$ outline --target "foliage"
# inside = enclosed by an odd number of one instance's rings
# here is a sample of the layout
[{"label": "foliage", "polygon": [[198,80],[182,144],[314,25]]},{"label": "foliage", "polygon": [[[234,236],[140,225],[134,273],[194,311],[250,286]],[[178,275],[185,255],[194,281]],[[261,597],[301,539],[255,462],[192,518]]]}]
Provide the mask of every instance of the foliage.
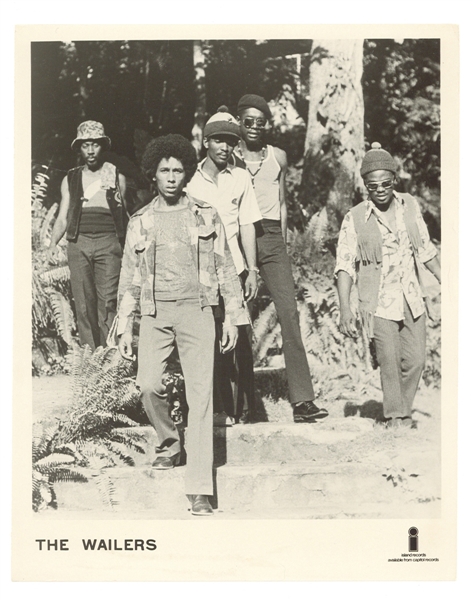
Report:
[{"label": "foliage", "polygon": [[135,428],[138,424],[125,413],[139,400],[133,377],[133,365],[120,357],[117,348],[98,348],[93,354],[87,345],[83,350],[75,346],[68,356],[73,381],[72,404],[65,417],[53,426],[36,425],[33,437],[33,509],[39,510],[48,506],[58,508],[53,484],[57,481],[87,481],[90,474],[97,485],[103,502],[111,508],[116,504],[113,486],[106,469],[119,464],[134,465],[133,452],[144,453],[143,445],[144,437]]},{"label": "foliage", "polygon": [[363,85],[366,116],[366,137],[369,142],[378,141],[400,160],[403,172],[402,177],[406,179],[408,190],[415,195],[422,186],[439,191],[440,181],[440,90],[439,83],[440,61],[440,39],[415,39],[393,40],[383,40],[366,40],[364,47],[364,68]]},{"label": "foliage", "polygon": [[[59,244],[58,257],[54,265],[49,264],[46,258],[46,248],[49,243],[52,224],[59,205],[53,204],[48,210],[45,206],[48,195],[50,178],[48,173],[49,169],[45,166],[34,174],[32,189],[32,338],[36,358],[40,355],[43,359],[34,361],[33,373],[46,372],[51,370],[48,366],[54,366],[53,372],[64,362],[60,360],[67,348],[71,346],[76,328],[75,319],[72,308],[72,298],[70,286],[70,275],[64,245]],[[59,343],[50,343],[56,339]]]},{"label": "foliage", "polygon": [[58,438],[59,425],[45,426],[41,423],[36,423],[33,427],[32,451],[33,469],[32,487],[33,493],[33,510],[38,511],[48,507],[57,508],[57,501],[53,483],[60,481],[71,481],[80,482],[87,481],[87,477],[76,466],[83,466],[83,460],[73,445],[59,443]]}]

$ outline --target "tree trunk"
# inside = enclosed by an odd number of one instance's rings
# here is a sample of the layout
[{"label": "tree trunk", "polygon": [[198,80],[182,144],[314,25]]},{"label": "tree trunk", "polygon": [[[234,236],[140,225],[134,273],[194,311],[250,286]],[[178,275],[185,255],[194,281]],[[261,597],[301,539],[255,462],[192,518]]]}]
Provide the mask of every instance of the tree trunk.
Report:
[{"label": "tree trunk", "polygon": [[205,71],[205,54],[204,56],[202,41],[197,40],[193,42],[193,57],[195,80],[194,78],[195,92],[195,102],[194,125],[192,129],[192,145],[195,147],[198,157],[200,157],[203,140],[203,129],[205,124],[206,114],[206,94]]},{"label": "tree trunk", "polygon": [[327,238],[333,241],[337,238],[341,221],[348,209],[362,199],[363,187],[359,172],[361,159],[364,153],[364,107],[361,83],[363,64],[363,40],[314,40],[311,52],[310,81],[310,100],[300,201],[310,216],[326,206],[328,218]]}]

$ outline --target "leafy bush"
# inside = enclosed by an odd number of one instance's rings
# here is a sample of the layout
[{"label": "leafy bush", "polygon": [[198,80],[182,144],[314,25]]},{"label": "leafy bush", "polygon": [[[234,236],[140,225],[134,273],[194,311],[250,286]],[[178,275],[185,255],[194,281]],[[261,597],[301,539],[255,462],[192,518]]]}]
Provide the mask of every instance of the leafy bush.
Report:
[{"label": "leafy bush", "polygon": [[105,504],[112,508],[116,503],[113,497],[114,490],[106,468],[119,464],[134,465],[133,452],[144,453],[143,443],[146,438],[135,428],[138,424],[125,413],[139,402],[133,376],[133,364],[121,358],[116,348],[98,348],[92,353],[89,347],[79,348],[75,345],[68,356],[73,382],[71,406],[63,419],[53,426],[36,425],[33,437],[33,508],[37,511],[48,506],[57,508],[54,486],[55,481],[86,481],[91,473]]},{"label": "leafy bush", "polygon": [[34,177],[32,189],[32,327],[33,353],[33,374],[56,372],[64,362],[60,360],[73,342],[76,328],[70,284],[70,273],[68,268],[64,242],[59,244],[58,256],[54,265],[49,264],[46,258],[46,249],[49,244],[51,228],[59,206],[56,202],[47,210],[45,204],[48,192],[49,176],[47,166],[42,170],[37,171]]}]

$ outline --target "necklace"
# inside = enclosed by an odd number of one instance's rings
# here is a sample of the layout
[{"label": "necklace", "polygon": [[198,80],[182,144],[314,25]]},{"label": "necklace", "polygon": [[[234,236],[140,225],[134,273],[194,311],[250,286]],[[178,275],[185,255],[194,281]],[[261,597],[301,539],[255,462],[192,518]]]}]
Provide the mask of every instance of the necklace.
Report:
[{"label": "necklace", "polygon": [[260,162],[255,172],[252,172],[249,168],[244,158],[240,140],[238,143],[238,148],[240,157],[244,164],[246,169],[250,175],[253,187],[255,187],[255,178],[261,169],[266,155],[267,146],[264,145],[262,148]]}]

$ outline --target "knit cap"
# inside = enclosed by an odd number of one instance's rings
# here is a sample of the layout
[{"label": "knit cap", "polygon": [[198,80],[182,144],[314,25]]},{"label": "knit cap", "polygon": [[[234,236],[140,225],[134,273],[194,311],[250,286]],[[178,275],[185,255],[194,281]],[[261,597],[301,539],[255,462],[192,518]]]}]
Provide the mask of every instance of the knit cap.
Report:
[{"label": "knit cap", "polygon": [[392,156],[385,150],[381,149],[381,145],[377,142],[371,144],[372,149],[366,152],[361,165],[360,173],[363,178],[369,173],[378,170],[387,170],[396,173],[397,169],[397,166]]},{"label": "knit cap", "polygon": [[246,94],[238,101],[237,111],[239,115],[243,110],[250,108],[255,108],[261,111],[265,115],[268,120],[271,120],[272,114],[269,105],[263,97],[253,94]]},{"label": "knit cap", "polygon": [[203,137],[206,138],[218,135],[230,135],[240,139],[240,128],[237,121],[229,112],[228,108],[224,105],[218,107],[218,111],[213,116],[209,118],[204,128]]}]

